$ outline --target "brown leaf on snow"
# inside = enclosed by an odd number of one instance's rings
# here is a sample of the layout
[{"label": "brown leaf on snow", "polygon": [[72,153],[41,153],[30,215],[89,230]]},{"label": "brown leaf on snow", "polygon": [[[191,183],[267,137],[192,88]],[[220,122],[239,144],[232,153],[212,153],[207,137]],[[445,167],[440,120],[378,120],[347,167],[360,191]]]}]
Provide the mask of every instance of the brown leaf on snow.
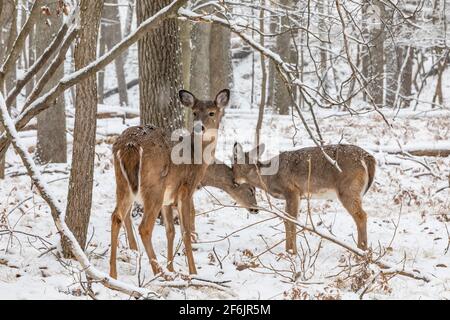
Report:
[{"label": "brown leaf on snow", "polygon": [[441,268],[446,268],[448,267],[444,264],[437,264],[436,267]]}]

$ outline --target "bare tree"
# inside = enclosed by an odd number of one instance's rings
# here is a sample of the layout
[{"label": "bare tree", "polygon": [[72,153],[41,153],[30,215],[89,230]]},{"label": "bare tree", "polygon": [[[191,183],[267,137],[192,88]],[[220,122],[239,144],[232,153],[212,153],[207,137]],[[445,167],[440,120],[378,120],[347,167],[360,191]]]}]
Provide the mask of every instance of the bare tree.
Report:
[{"label": "bare tree", "polygon": [[364,11],[365,17],[363,17],[367,26],[368,34],[368,43],[370,44],[365,47],[365,52],[363,58],[364,70],[367,72],[365,76],[368,81],[367,86],[370,96],[369,100],[379,107],[383,106],[384,96],[384,41],[385,37],[384,30],[385,26],[383,22],[386,16],[385,5],[381,0],[375,0],[371,3],[364,4]]},{"label": "bare tree", "polygon": [[[103,19],[101,29],[100,50],[100,54],[104,53],[106,49],[109,50],[122,39],[122,31],[119,11],[118,6],[118,0],[111,0],[103,11]],[[128,104],[127,86],[124,67],[124,60],[122,55],[119,55],[115,61],[115,68],[117,79],[120,104],[123,106]],[[100,103],[103,103],[104,86],[104,71],[99,74],[99,99]]]},{"label": "bare tree", "polygon": [[[82,248],[86,247],[86,239],[90,216],[92,201],[96,132],[96,119],[98,98],[97,93],[97,83],[95,73],[76,86],[75,120],[72,165],[69,186],[66,220],[67,224]],[[103,6],[103,1],[80,0],[80,28],[78,40],[74,51],[75,67],[78,71],[96,59],[99,27]],[[66,257],[71,257],[70,242],[63,239],[63,250]]]},{"label": "bare tree", "polygon": [[[36,156],[39,163],[63,163],[67,162],[67,150],[66,127],[65,108],[64,93],[54,100],[52,107],[37,116],[37,152]],[[60,28],[62,23],[62,15],[56,13],[55,5],[53,0],[44,0],[41,4],[51,8],[51,16],[44,15],[41,11],[36,28],[36,54],[39,56],[43,54]],[[64,65],[61,64],[44,88],[43,93],[45,93],[56,85],[64,75]],[[38,78],[42,77],[42,73],[38,73]]]},{"label": "bare tree", "polygon": [[[292,36],[289,30],[290,22],[287,14],[281,17],[279,24],[279,35],[277,36],[276,45],[277,51],[280,56],[284,61],[289,62],[291,61],[291,44]],[[276,71],[275,81],[275,85],[274,102],[275,106],[279,113],[284,115],[288,114],[290,109],[291,103],[291,98],[287,88],[281,75]],[[295,0],[281,0],[280,4],[284,6],[291,7]]]},{"label": "bare tree", "polygon": [[[177,19],[170,18],[165,20],[156,28],[147,33],[138,43],[138,51],[140,86],[140,102],[141,124],[151,123],[166,128],[174,128],[181,127],[183,123],[183,114],[178,99],[178,92],[182,79],[182,75],[179,68],[180,62],[180,49],[178,25]],[[171,0],[139,0],[136,7],[138,23],[140,23],[153,15],[159,10],[165,6],[170,4]]]},{"label": "bare tree", "polygon": [[219,25],[211,25],[210,50],[210,55],[209,59],[210,67],[210,96],[223,89],[232,87],[233,83],[233,69],[231,57],[231,33],[229,29]]},{"label": "bare tree", "polygon": [[[199,98],[204,99],[209,97],[211,91],[210,53],[211,24],[197,23],[192,26],[192,39],[191,37],[192,44],[191,67],[190,90],[196,94]],[[201,4],[208,1],[202,1]]]}]

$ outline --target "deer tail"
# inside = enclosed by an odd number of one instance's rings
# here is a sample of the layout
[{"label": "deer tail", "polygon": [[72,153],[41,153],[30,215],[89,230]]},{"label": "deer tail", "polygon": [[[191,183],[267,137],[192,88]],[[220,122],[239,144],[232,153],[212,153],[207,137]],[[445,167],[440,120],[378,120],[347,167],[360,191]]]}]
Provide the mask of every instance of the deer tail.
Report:
[{"label": "deer tail", "polygon": [[140,181],[141,161],[143,149],[140,146],[133,142],[128,142],[124,147],[117,151],[116,158],[120,166],[120,170],[122,174],[126,180],[132,192],[136,195],[139,191]]},{"label": "deer tail", "polygon": [[364,159],[364,161],[367,167],[368,181],[365,193],[367,193],[367,192],[371,186],[373,184],[375,175],[376,167],[376,160],[372,155],[368,154],[367,155]]}]

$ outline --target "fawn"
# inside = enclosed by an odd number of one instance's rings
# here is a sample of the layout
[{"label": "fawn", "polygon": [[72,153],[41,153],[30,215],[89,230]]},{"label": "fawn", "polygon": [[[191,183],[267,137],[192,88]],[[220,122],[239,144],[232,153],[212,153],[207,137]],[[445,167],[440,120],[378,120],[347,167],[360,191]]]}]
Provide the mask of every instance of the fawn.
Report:
[{"label": "fawn", "polygon": [[[246,184],[237,185],[234,181],[231,168],[225,164],[221,163],[215,163],[208,166],[207,170],[203,179],[200,184],[202,186],[212,186],[223,190],[227,193],[241,206],[247,209],[250,213],[258,213],[255,195],[255,190],[253,186]],[[168,262],[167,267],[169,271],[174,271],[173,266],[173,247],[175,232],[172,206],[164,206],[161,211],[166,229],[167,242]],[[131,250],[137,250],[137,245],[132,226],[132,219],[131,214],[128,214],[125,220],[126,233]],[[192,240],[195,241],[195,212],[193,204],[191,202],[191,224]]]},{"label": "fawn", "polygon": [[[217,94],[215,100],[209,101],[199,100],[191,93],[185,90],[179,91],[179,97],[182,105],[192,110],[194,124],[193,129],[189,136],[181,137],[179,141],[172,141],[171,133],[151,125],[130,127],[121,134],[113,145],[113,150],[116,184],[116,207],[112,215],[111,240],[110,275],[117,279],[116,259],[118,236],[122,222],[126,219],[131,209],[133,202],[137,201],[143,204],[144,213],[139,228],[139,232],[151,265],[153,273],[157,274],[161,271],[152,244],[152,233],[159,212],[165,207],[176,204],[180,214],[180,223],[190,274],[197,274],[192,252],[191,235],[191,207],[193,194],[199,184],[202,180],[209,163],[204,158],[202,153],[199,164],[196,151],[196,141],[200,140],[202,150],[208,150],[214,155],[217,138],[216,134],[222,114],[230,99],[230,92],[227,88]],[[189,147],[195,152],[188,155],[188,162],[175,163],[172,158],[172,150],[181,141],[189,138]]]},{"label": "fawn", "polygon": [[[300,198],[319,198],[332,199],[337,197],[356,223],[358,234],[358,248],[367,249],[367,215],[362,206],[362,198],[373,183],[375,173],[376,161],[374,157],[358,146],[341,144],[324,146],[324,151],[337,162],[342,171],[341,173],[327,160],[319,147],[310,147],[292,151],[282,152],[278,157],[269,161],[278,161],[278,172],[273,175],[260,175],[261,169],[266,165],[251,158],[255,152],[244,152],[241,144],[235,143],[233,153],[234,159],[233,170],[234,178],[237,183],[248,183],[258,188],[265,190],[275,198],[286,200],[285,212],[293,218],[297,220]],[[296,242],[296,227],[294,223],[285,220],[286,242],[286,251],[297,254]],[[259,155],[263,153],[265,146],[261,145],[256,148]]]}]

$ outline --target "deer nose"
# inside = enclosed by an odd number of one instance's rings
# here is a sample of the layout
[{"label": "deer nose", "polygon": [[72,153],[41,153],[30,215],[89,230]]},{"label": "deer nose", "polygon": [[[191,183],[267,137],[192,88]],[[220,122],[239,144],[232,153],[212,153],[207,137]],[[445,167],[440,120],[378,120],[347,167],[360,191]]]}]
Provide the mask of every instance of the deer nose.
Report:
[{"label": "deer nose", "polygon": [[257,209],[249,209],[249,212],[253,214],[258,214],[259,212],[259,210]]},{"label": "deer nose", "polygon": [[199,134],[205,131],[205,127],[204,127],[202,122],[200,121],[196,121],[194,124],[194,132],[198,134]]}]

